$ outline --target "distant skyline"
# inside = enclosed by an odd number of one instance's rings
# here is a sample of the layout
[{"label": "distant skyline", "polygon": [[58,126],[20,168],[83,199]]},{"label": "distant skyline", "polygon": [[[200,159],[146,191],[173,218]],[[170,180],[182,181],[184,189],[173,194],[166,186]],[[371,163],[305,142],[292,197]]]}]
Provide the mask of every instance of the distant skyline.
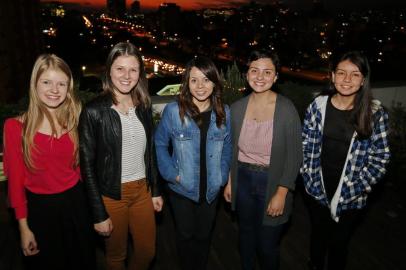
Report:
[{"label": "distant skyline", "polygon": [[[175,3],[183,9],[200,9],[210,7],[219,7],[240,5],[249,2],[248,0],[234,0],[230,1],[226,0],[167,0],[169,1],[161,0],[141,0],[140,3],[142,9],[158,9],[159,5],[163,3]],[[68,3],[72,3],[79,4],[85,6],[91,7],[102,8],[106,7],[106,0],[60,0],[57,2]],[[127,7],[129,7],[134,0],[126,0]],[[41,2],[52,2],[55,0],[41,0]]]},{"label": "distant skyline", "polygon": [[[234,7],[251,2],[251,0],[141,0],[141,9],[157,9],[161,3],[176,3],[183,9],[189,10],[192,9],[213,8],[220,7]],[[324,3],[325,7],[328,9],[345,9],[347,10],[365,8],[365,9],[374,8],[406,7],[406,1],[392,0],[356,0],[358,1],[350,0],[342,0],[338,1],[334,0],[318,0]],[[105,8],[106,4],[106,0],[60,0],[57,2],[79,4],[84,6],[98,8]],[[314,0],[284,0],[283,2],[292,7],[307,9],[311,7]],[[270,3],[274,0],[257,0],[256,3]],[[127,8],[134,0],[126,0]],[[56,0],[39,0],[42,2],[52,2]]]}]

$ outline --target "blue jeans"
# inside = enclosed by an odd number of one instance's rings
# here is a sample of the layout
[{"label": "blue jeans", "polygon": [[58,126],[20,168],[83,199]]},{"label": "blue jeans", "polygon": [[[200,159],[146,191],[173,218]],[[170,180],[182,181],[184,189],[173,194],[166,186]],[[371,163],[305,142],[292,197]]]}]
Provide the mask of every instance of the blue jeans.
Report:
[{"label": "blue jeans", "polygon": [[251,270],[255,268],[255,263],[256,253],[258,252],[259,261],[262,269],[279,269],[280,241],[284,226],[284,224],[276,226],[262,226],[265,207],[269,204],[265,200],[267,184],[267,172],[256,171],[243,167],[239,165],[238,172],[238,183],[236,208],[239,226],[240,253],[243,270]]}]

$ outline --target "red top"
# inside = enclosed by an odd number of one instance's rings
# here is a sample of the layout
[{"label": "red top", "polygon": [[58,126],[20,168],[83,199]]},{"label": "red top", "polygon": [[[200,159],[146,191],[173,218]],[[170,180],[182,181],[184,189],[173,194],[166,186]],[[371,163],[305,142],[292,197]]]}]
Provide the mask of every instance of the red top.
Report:
[{"label": "red top", "polygon": [[73,155],[74,149],[74,145],[67,133],[63,135],[58,139],[48,135],[37,132],[34,137],[34,143],[37,150],[32,151],[32,157],[35,168],[32,172],[27,168],[24,162],[22,148],[22,123],[14,118],[10,118],[6,120],[4,127],[4,148],[3,163],[5,175],[8,179],[8,193],[11,207],[15,209],[16,219],[27,218],[27,211],[25,189],[37,194],[54,194],[62,192],[76,185],[80,177],[80,172],[79,167],[73,169],[74,159]]}]

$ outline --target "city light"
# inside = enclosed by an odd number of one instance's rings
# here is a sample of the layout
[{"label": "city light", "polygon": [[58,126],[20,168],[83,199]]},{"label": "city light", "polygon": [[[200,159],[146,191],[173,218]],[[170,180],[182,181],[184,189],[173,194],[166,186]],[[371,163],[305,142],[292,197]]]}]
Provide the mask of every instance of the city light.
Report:
[{"label": "city light", "polygon": [[82,17],[85,23],[86,27],[90,28],[93,27],[92,23],[91,22],[87,17],[83,15]]},{"label": "city light", "polygon": [[[244,60],[249,50],[266,47],[282,56],[282,64],[297,71],[306,69],[325,70],[335,47],[343,47],[353,43],[355,47],[370,46],[370,48],[365,48],[372,63],[388,62],[388,58],[393,55],[393,50],[399,48],[397,43],[406,32],[403,12],[399,11],[382,15],[370,9],[364,11],[340,12],[328,18],[313,13],[304,21],[306,13],[300,10],[294,10],[276,1],[271,5],[254,2],[234,8],[222,7],[183,12],[177,4],[165,2],[157,6],[161,11],[144,13],[140,12],[118,16],[107,13],[101,14],[85,12],[79,17],[83,27],[78,27],[76,34],[83,46],[91,45],[92,50],[103,48],[107,50],[118,42],[123,41],[134,43],[142,53],[147,55],[146,59],[155,59],[149,66],[150,73],[161,76],[181,74],[183,69],[177,64],[167,62],[185,62],[187,57],[195,55],[209,55],[212,59],[227,62]],[[48,20],[41,29],[47,49],[55,49],[55,44],[61,33],[54,13],[42,8],[41,13]],[[373,32],[371,27],[377,25],[389,30],[383,33],[378,26]],[[295,51],[296,46],[301,51]],[[356,39],[361,36],[366,38]],[[58,6],[65,8],[63,4]],[[168,59],[178,59],[173,61]]]}]

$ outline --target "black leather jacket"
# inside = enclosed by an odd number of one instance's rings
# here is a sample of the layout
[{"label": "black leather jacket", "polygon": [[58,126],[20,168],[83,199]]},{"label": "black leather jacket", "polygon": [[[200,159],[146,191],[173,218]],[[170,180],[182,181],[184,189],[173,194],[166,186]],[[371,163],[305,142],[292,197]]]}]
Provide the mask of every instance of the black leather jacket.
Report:
[{"label": "black leather jacket", "polygon": [[[117,200],[121,199],[121,180],[122,130],[120,118],[117,112],[111,108],[113,103],[111,95],[104,94],[89,102],[84,108],[80,116],[79,127],[80,157],[80,163],[82,178],[84,181],[93,215],[93,222],[98,223],[106,220],[109,216],[106,211],[101,195]],[[145,154],[146,178],[153,197],[160,196],[160,191],[158,185],[155,148],[154,150],[152,111],[138,106],[136,109],[136,114],[144,127],[147,139],[147,144]]]}]

